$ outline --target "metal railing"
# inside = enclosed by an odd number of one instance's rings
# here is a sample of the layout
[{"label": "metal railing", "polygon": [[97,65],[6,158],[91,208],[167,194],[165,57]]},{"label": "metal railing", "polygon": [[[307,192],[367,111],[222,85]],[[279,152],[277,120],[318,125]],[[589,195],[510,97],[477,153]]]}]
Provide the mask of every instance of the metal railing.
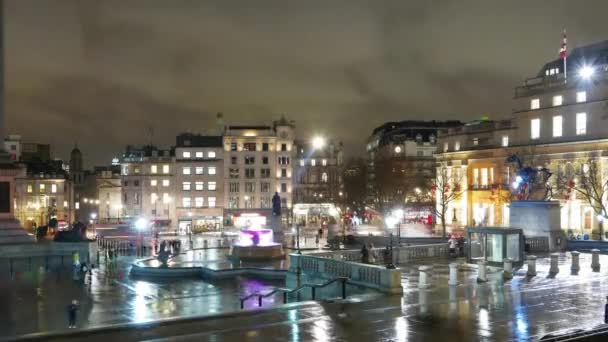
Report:
[{"label": "metal railing", "polygon": [[297,293],[305,288],[311,288],[311,292],[312,300],[316,300],[316,288],[323,288],[332,284],[336,282],[341,281],[341,291],[342,299],[346,299],[346,285],[349,279],[345,277],[339,277],[328,281],[322,284],[304,284],[294,289],[280,288],[276,288],[268,293],[264,294],[254,293],[240,299],[240,305],[241,309],[244,309],[244,302],[252,298],[258,297],[258,307],[262,307],[263,302],[263,298],[269,297],[281,291],[283,295],[283,304],[287,303],[289,294]]}]

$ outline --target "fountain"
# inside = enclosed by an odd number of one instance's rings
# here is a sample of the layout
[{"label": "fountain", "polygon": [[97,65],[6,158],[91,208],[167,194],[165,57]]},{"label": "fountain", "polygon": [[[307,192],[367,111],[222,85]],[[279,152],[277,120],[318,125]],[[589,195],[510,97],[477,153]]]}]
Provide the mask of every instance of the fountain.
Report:
[{"label": "fountain", "polygon": [[245,260],[262,260],[280,258],[284,256],[281,244],[273,241],[273,230],[250,225],[239,232],[239,240],[231,248],[230,257],[234,259]]}]

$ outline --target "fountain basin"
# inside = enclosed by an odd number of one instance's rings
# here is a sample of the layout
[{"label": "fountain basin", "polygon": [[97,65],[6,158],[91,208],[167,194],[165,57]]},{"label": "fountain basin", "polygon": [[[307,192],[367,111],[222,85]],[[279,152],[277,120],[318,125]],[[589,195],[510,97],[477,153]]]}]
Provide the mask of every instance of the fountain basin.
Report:
[{"label": "fountain basin", "polygon": [[249,229],[246,229],[239,232],[239,240],[231,248],[229,257],[233,259],[244,260],[265,260],[283,258],[284,255],[282,245],[273,241],[273,232],[271,229],[259,228],[253,228]]}]

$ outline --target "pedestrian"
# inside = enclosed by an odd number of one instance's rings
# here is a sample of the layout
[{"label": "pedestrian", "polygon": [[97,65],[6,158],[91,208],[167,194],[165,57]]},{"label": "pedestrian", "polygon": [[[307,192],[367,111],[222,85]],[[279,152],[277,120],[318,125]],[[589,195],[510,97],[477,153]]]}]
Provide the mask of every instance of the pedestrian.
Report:
[{"label": "pedestrian", "polygon": [[323,228],[319,228],[318,233],[319,237],[322,237],[323,235]]},{"label": "pedestrian", "polygon": [[318,233],[315,237],[315,242],[317,249],[319,246],[319,242],[320,240],[319,235]]},{"label": "pedestrian", "polygon": [[452,235],[448,241],[449,248],[449,252],[450,256],[456,256],[456,251],[457,243],[453,235]]},{"label": "pedestrian", "polygon": [[67,326],[71,329],[76,328],[76,322],[78,307],[78,301],[74,299],[70,305],[68,307],[68,316],[69,326]]},{"label": "pedestrian", "polygon": [[460,257],[464,257],[464,250],[465,240],[463,236],[460,236],[457,240],[458,249],[459,251],[459,255]]},{"label": "pedestrian", "polygon": [[366,244],[363,244],[362,250],[361,251],[362,259],[362,263],[366,264],[369,263],[369,252]]}]

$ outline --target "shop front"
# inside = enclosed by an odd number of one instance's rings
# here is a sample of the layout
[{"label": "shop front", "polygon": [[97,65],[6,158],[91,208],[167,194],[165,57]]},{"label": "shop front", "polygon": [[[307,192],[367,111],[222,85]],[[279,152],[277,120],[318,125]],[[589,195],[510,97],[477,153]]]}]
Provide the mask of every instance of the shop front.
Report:
[{"label": "shop front", "polygon": [[191,233],[198,234],[196,233],[213,232],[220,231],[222,227],[222,216],[194,216],[190,217],[180,217],[178,225],[178,234],[185,235]]},{"label": "shop front", "polygon": [[335,205],[330,203],[300,203],[294,205],[293,210],[294,222],[301,225],[308,226],[321,226],[328,223],[329,221],[340,222],[339,212]]},{"label": "shop front", "polygon": [[248,227],[268,228],[270,220],[270,216],[272,215],[272,209],[234,209],[232,210],[225,210],[224,219],[224,225],[240,229]]}]

